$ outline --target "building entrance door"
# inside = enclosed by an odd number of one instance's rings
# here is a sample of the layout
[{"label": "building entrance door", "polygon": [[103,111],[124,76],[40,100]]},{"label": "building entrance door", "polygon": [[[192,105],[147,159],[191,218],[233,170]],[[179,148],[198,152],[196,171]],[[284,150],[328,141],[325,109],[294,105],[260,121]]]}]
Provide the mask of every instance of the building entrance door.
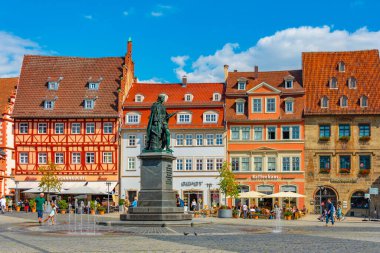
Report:
[{"label": "building entrance door", "polygon": [[194,205],[192,208],[192,203],[194,199],[196,203],[195,210],[199,210],[203,208],[203,191],[184,191],[183,194],[183,199],[189,208],[189,210],[194,211]]},{"label": "building entrance door", "polygon": [[336,208],[337,204],[337,195],[335,191],[332,188],[328,187],[323,187],[322,189],[318,189],[315,194],[314,196],[315,210],[314,210],[316,214],[320,214],[321,212],[321,207],[323,211],[324,207],[325,208],[327,201],[327,199],[331,199],[332,203]]}]

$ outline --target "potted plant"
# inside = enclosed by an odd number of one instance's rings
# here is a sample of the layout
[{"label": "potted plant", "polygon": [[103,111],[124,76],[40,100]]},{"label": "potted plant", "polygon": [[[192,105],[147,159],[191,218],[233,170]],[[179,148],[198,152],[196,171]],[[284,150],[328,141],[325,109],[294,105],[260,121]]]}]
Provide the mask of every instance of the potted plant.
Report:
[{"label": "potted plant", "polygon": [[229,207],[225,205],[223,205],[219,208],[218,213],[218,218],[231,218],[232,216],[232,209]]},{"label": "potted plant", "polygon": [[324,142],[331,140],[330,139],[330,137],[328,136],[320,136],[319,139],[319,141]]},{"label": "potted plant", "polygon": [[20,204],[18,203],[16,203],[15,206],[16,212],[20,212],[21,208]]},{"label": "potted plant", "polygon": [[58,204],[60,211],[61,214],[65,214],[66,212],[67,207],[68,209],[68,202],[67,204],[66,200],[61,199],[63,200],[58,201]]},{"label": "potted plant", "polygon": [[90,211],[91,215],[95,215],[96,202],[93,200],[91,201],[90,202]]},{"label": "potted plant", "polygon": [[[219,177],[219,183],[218,183],[220,190],[226,197],[226,203],[225,203],[227,206],[227,197],[233,198],[237,198],[239,194],[238,185],[238,184],[235,179],[235,176],[230,169],[228,163],[224,161],[222,168],[218,170],[219,174],[218,179]],[[218,211],[218,217],[221,218],[231,218],[232,216],[232,210],[228,208],[220,208]]]},{"label": "potted plant", "polygon": [[232,213],[233,218],[239,218],[239,210],[235,209],[234,210],[233,208]]},{"label": "potted plant", "polygon": [[366,142],[370,140],[370,136],[360,136],[359,139],[359,141],[364,142]]},{"label": "potted plant", "polygon": [[370,171],[369,169],[360,169],[359,171],[359,175],[360,175],[364,176],[369,175]]},{"label": "potted plant", "polygon": [[31,210],[31,212],[35,213],[36,211],[36,203],[34,199],[30,199],[29,203]]},{"label": "potted plant", "polygon": [[253,217],[254,219],[258,219],[259,217],[259,213],[255,212],[257,213],[254,213]]},{"label": "potted plant", "polygon": [[194,211],[194,218],[199,218],[200,216],[200,215],[199,211]]},{"label": "potted plant", "polygon": [[343,142],[348,142],[350,140],[350,136],[341,136],[340,135],[339,140]]},{"label": "potted plant", "polygon": [[329,174],[330,172],[330,168],[320,168],[320,172],[319,170],[320,174]]},{"label": "potted plant", "polygon": [[344,174],[349,174],[350,173],[350,169],[348,168],[340,168],[339,173]]},{"label": "potted plant", "polygon": [[291,220],[292,212],[290,211],[285,211],[284,214],[285,219],[287,220]]},{"label": "potted plant", "polygon": [[104,206],[98,205],[97,210],[98,210],[100,215],[104,215],[105,213],[106,208]]}]

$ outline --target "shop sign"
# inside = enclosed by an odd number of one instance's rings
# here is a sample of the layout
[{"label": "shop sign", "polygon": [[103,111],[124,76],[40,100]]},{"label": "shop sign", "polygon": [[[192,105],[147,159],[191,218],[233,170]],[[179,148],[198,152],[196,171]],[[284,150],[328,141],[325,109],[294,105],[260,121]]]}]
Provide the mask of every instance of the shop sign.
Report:
[{"label": "shop sign", "polygon": [[36,177],[32,177],[28,176],[24,178],[26,179],[23,181],[37,181],[37,178]]},{"label": "shop sign", "polygon": [[357,183],[357,178],[353,179],[336,178],[335,178],[331,178],[330,181],[332,183]]},{"label": "shop sign", "polygon": [[85,176],[60,176],[57,178],[61,181],[86,181],[86,180]]},{"label": "shop sign", "polygon": [[97,179],[97,181],[107,181],[107,177],[103,177],[99,176]]},{"label": "shop sign", "polygon": [[376,195],[380,194],[379,193],[379,188],[370,188],[369,190],[369,194]]},{"label": "shop sign", "polygon": [[188,188],[189,186],[198,187],[198,186],[201,187],[203,183],[204,182],[198,181],[186,181],[188,182],[184,181],[186,182],[181,182],[181,187],[187,186]]},{"label": "shop sign", "polygon": [[279,180],[280,178],[279,176],[275,175],[271,175],[267,174],[269,175],[256,175],[252,176],[252,179],[255,180]]}]

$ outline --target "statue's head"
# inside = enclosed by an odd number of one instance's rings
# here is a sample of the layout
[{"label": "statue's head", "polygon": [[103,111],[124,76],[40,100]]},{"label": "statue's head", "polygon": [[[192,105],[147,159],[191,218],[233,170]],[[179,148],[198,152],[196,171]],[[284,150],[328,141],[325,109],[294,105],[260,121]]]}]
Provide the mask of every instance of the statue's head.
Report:
[{"label": "statue's head", "polygon": [[165,100],[165,95],[161,94],[159,95],[158,96],[158,97],[157,101],[163,103]]}]

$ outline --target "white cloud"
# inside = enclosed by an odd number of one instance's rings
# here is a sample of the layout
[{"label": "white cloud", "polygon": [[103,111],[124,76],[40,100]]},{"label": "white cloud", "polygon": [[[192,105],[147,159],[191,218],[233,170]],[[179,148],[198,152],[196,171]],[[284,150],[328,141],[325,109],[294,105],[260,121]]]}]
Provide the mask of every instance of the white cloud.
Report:
[{"label": "white cloud", "polygon": [[276,32],[275,34],[259,39],[253,46],[242,51],[237,43],[227,43],[213,54],[205,56],[201,55],[196,60],[191,63],[191,67],[186,72],[186,61],[190,58],[182,56],[171,57],[171,60],[178,66],[174,69],[178,79],[187,74],[189,81],[194,82],[223,81],[223,65],[228,64],[231,70],[236,69],[240,71],[253,71],[254,65],[258,65],[260,70],[301,69],[301,52],[312,51],[342,51],[347,50],[380,49],[380,31],[370,31],[365,27],[359,29],[352,33],[344,30],[334,30],[327,25],[322,27],[306,27],[290,28]]},{"label": "white cloud", "polygon": [[42,49],[37,43],[30,40],[21,38],[10,33],[4,31],[0,31],[0,77],[5,77],[18,76],[24,55],[29,54],[51,54],[54,52],[47,52]]},{"label": "white cloud", "polygon": [[93,18],[93,16],[91,15],[85,15],[84,18],[90,20],[94,19]]},{"label": "white cloud", "polygon": [[156,17],[160,17],[165,15],[163,14],[169,14],[167,13],[172,12],[176,10],[170,5],[157,4],[154,8],[150,13],[151,16]]},{"label": "white cloud", "polygon": [[139,80],[138,78],[137,82],[140,83],[162,83],[167,81],[161,79],[161,78],[154,77],[149,79],[143,80]]},{"label": "white cloud", "polygon": [[152,11],[151,14],[151,16],[155,17],[159,17],[163,15],[163,13],[159,11]]}]

